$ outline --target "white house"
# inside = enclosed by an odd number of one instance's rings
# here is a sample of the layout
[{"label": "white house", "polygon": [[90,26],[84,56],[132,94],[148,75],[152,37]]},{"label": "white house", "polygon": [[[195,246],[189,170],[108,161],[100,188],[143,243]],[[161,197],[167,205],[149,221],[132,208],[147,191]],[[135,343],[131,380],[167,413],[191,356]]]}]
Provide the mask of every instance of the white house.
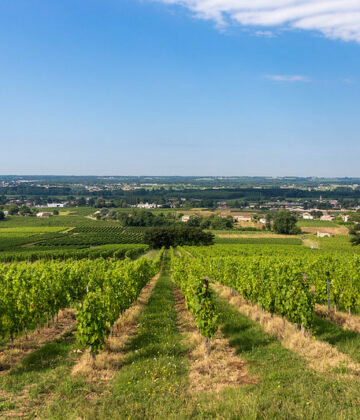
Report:
[{"label": "white house", "polygon": [[46,212],[40,212],[35,215],[38,217],[47,217],[47,218],[52,216],[52,213]]},{"label": "white house", "polygon": [[158,207],[155,203],[151,203],[151,204],[147,202],[145,203],[141,203],[136,206],[139,208],[150,209],[154,209]]},{"label": "white house", "polygon": [[181,221],[184,222],[188,222],[190,218],[190,215],[185,215],[181,217]]},{"label": "white house", "polygon": [[266,219],[264,218],[260,218],[259,221],[261,224],[266,224]]},{"label": "white house", "polygon": [[306,220],[312,220],[314,219],[314,215],[313,217],[310,213],[304,213],[302,216],[303,219]]},{"label": "white house", "polygon": [[49,208],[62,208],[66,207],[66,203],[48,203],[47,206]]}]

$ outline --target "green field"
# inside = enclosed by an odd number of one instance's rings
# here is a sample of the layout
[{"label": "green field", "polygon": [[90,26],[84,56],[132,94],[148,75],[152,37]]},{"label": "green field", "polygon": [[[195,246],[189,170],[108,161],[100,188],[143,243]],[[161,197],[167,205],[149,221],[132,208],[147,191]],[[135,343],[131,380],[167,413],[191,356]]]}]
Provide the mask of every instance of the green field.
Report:
[{"label": "green field", "polygon": [[[360,418],[360,390],[358,380],[360,372],[360,331],[344,329],[332,319],[321,317],[315,312],[315,303],[326,304],[326,272],[331,272],[331,304],[344,316],[350,309],[353,314],[360,313],[360,249],[350,246],[348,235],[329,238],[305,237],[319,245],[319,249],[311,249],[298,237],[263,238],[256,232],[250,237],[216,238],[216,244],[208,247],[186,247],[165,253],[161,275],[138,301],[128,297],[137,283],[149,275],[149,264],[160,264],[160,253],[141,244],[144,228],[122,228],[117,222],[89,220],[85,213],[44,219],[13,217],[0,224],[0,260],[7,264],[0,265],[0,399],[0,418],[80,419],[210,419],[299,419]],[[220,292],[220,283],[247,295],[246,305],[256,305],[248,312]],[[89,342],[85,343],[84,337],[100,339],[104,333],[105,349],[100,348],[95,362],[89,362]],[[312,338],[303,337],[297,326],[287,331],[291,338],[284,339],[281,330],[285,319],[298,325],[303,320]],[[56,312],[63,309],[74,312],[67,327],[56,321]],[[208,356],[203,340],[209,331],[211,349]],[[116,319],[123,327],[111,334],[109,329]],[[211,278],[210,292],[204,289],[204,279]],[[321,367],[330,358],[332,365],[325,370]],[[13,328],[11,320],[27,327]],[[208,325],[216,326],[217,333],[210,332]],[[359,315],[350,315],[355,326]],[[124,281],[130,282],[127,289],[121,288]],[[213,231],[217,234],[228,234],[230,231]],[[10,341],[10,330],[15,337],[14,343]],[[268,320],[266,325],[260,321],[263,316]],[[321,351],[321,358],[317,360],[316,351]]]},{"label": "green field", "polygon": [[312,220],[306,220],[302,219],[297,222],[297,225],[300,227],[336,227],[339,226],[335,223],[330,221]]}]

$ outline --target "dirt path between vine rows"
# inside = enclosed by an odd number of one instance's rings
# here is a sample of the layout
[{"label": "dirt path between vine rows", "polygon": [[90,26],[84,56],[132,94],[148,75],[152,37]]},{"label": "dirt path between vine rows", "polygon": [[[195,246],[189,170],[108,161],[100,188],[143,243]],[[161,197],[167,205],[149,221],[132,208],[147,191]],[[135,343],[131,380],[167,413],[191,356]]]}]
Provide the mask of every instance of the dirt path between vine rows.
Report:
[{"label": "dirt path between vine rows", "polygon": [[162,272],[162,267],[160,272],[156,275],[144,286],[137,299],[119,318],[115,323],[111,329],[110,335],[106,343],[104,350],[97,355],[95,362],[90,362],[89,357],[89,350],[85,351],[72,370],[72,375],[84,375],[89,381],[94,382],[102,381],[102,382],[111,380],[120,369],[127,356],[127,345],[130,339],[136,332],[139,326],[138,321],[140,315],[150,298],[153,289]]},{"label": "dirt path between vine rows", "polygon": [[28,339],[21,337],[14,340],[13,343],[10,342],[0,349],[0,377],[5,375],[14,367],[20,363],[23,359],[36,350],[48,343],[59,338],[67,332],[74,328],[76,324],[76,313],[74,309],[69,308],[59,312],[58,321],[48,327],[46,326],[32,332],[28,335]]},{"label": "dirt path between vine rows", "polygon": [[266,332],[278,338],[284,347],[296,353],[306,360],[309,366],[316,371],[323,373],[330,373],[332,369],[346,367],[349,373],[342,375],[343,377],[360,380],[360,364],[356,363],[347,355],[338,351],[335,347],[326,342],[319,341],[308,335],[304,336],[298,328],[293,324],[279,316],[271,314],[263,310],[257,305],[249,303],[242,296],[232,296],[230,288],[217,283],[213,285],[214,290],[224,299],[255,322],[258,322]]},{"label": "dirt path between vine rows", "polygon": [[204,340],[197,327],[191,313],[186,309],[184,296],[177,286],[174,285],[175,308],[177,315],[178,328],[184,338],[190,345],[190,350],[188,354],[189,366],[189,385],[188,392],[218,392],[227,387],[257,383],[247,372],[246,363],[237,356],[234,350],[219,329],[214,338],[210,339],[211,347],[209,356],[205,359],[206,351]]}]

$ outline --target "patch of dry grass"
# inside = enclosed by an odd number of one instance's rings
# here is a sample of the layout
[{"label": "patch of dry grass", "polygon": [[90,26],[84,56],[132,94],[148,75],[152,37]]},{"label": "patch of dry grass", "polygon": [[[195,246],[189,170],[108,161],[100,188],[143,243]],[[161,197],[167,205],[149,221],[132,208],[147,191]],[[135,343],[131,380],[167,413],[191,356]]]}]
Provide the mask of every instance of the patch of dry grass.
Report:
[{"label": "patch of dry grass", "polygon": [[329,313],[326,306],[322,305],[316,305],[315,311],[318,316],[338,325],[339,326],[347,330],[354,331],[360,334],[360,317],[355,315],[351,315],[343,312],[334,312],[332,309]]},{"label": "patch of dry grass", "polygon": [[317,234],[317,231],[325,231],[330,233],[334,235],[347,235],[349,234],[349,230],[345,227],[323,227],[319,226],[321,227],[301,227],[301,231],[304,233],[315,235]]},{"label": "patch of dry grass", "polygon": [[340,352],[334,347],[328,343],[317,340],[308,334],[304,336],[298,328],[293,324],[277,315],[273,315],[263,310],[258,306],[245,301],[241,296],[232,296],[230,287],[214,284],[214,289],[222,298],[228,301],[243,313],[254,321],[259,323],[266,332],[278,338],[284,347],[296,353],[305,359],[310,367],[315,370],[324,373],[336,369],[346,368],[349,372],[346,376],[359,379],[360,375],[360,365],[352,361],[350,357]]},{"label": "patch of dry grass", "polygon": [[211,348],[209,356],[205,358],[206,350],[204,340],[198,329],[190,312],[186,310],[184,296],[175,284],[174,288],[175,308],[177,315],[178,328],[190,346],[188,357],[190,363],[189,368],[189,392],[218,392],[227,387],[234,386],[239,386],[247,384],[254,384],[255,380],[249,376],[246,368],[246,364],[237,356],[234,350],[219,330],[213,339],[211,339]]},{"label": "patch of dry grass", "polygon": [[48,343],[59,338],[74,327],[76,323],[76,313],[74,309],[69,308],[59,312],[58,321],[54,324],[49,326],[45,326],[29,334],[27,340],[25,337],[21,337],[9,343],[0,350],[0,377],[5,375],[13,367],[22,361],[26,356]]}]

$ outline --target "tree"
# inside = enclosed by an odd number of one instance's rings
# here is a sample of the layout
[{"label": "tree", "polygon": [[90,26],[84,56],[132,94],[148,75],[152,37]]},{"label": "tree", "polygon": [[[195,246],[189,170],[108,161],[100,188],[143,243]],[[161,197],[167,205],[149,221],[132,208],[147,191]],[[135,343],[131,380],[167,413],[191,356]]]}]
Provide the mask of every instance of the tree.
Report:
[{"label": "tree", "polygon": [[265,228],[270,231],[271,231],[273,218],[271,214],[272,213],[268,213],[266,214],[265,223]]},{"label": "tree", "polygon": [[199,227],[201,223],[201,217],[197,215],[191,215],[188,221],[187,220],[187,225],[191,227]]},{"label": "tree", "polygon": [[357,246],[360,245],[360,234],[356,233],[357,234],[354,234],[350,240],[350,241],[353,246]]},{"label": "tree", "polygon": [[53,215],[59,215],[59,212],[56,208],[53,212]]},{"label": "tree", "polygon": [[87,202],[86,204],[86,199],[83,197],[81,197],[76,200],[76,205],[79,206],[86,206]]},{"label": "tree", "polygon": [[160,248],[164,245],[167,249],[171,246],[192,245],[200,245],[204,246],[213,244],[214,240],[214,235],[209,232],[205,232],[198,228],[186,226],[172,226],[168,227],[157,227],[146,230],[144,236],[144,242],[152,248]]},{"label": "tree", "polygon": [[97,198],[96,203],[95,201],[94,207],[99,208],[104,208],[106,204],[104,199],[102,197],[98,197],[100,198]]},{"label": "tree", "polygon": [[5,215],[3,211],[0,211],[0,220],[4,220],[5,219]]},{"label": "tree", "polygon": [[276,233],[281,234],[294,234],[292,235],[298,234],[301,232],[300,228],[296,225],[297,221],[297,217],[294,214],[287,210],[282,210],[278,212],[277,213],[274,218],[273,228]]},{"label": "tree", "polygon": [[10,204],[9,208],[8,212],[9,210],[9,215],[14,215],[18,214],[19,210],[19,207],[15,204]]},{"label": "tree", "polygon": [[23,205],[19,210],[19,214],[22,216],[28,215],[31,214],[31,209],[25,205]]}]

